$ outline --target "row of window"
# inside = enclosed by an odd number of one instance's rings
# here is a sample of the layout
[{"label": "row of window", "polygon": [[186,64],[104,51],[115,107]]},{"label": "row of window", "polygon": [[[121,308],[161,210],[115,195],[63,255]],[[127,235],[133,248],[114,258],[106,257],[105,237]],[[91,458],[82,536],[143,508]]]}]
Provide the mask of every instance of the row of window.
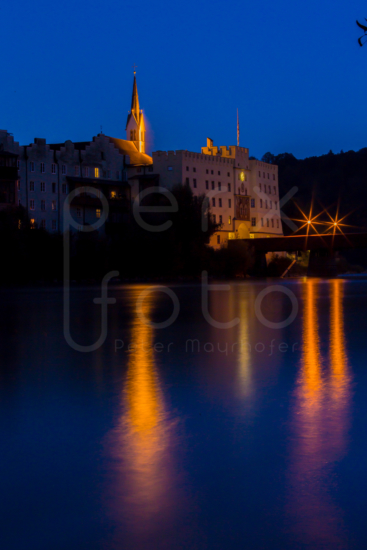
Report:
[{"label": "row of window", "polygon": [[[266,199],[264,202],[265,206],[265,209],[268,209],[268,202]],[[260,208],[263,208],[263,201],[264,200],[260,199]],[[274,201],[276,211],[278,208],[278,202],[276,201]],[[269,208],[272,209],[272,200],[270,200],[269,203]]]},{"label": "row of window", "polygon": [[[267,186],[268,185],[264,184],[264,193],[272,194],[271,193],[271,187],[269,184],[268,188],[268,192],[267,190]],[[273,194],[276,194],[276,186],[273,186]],[[259,187],[260,191],[262,191],[262,185],[260,182]]]},{"label": "row of window", "polygon": [[[35,190],[35,182],[30,180],[29,185],[29,191],[34,192]],[[46,192],[46,182],[40,182],[40,191],[42,192]],[[56,193],[57,191],[57,184],[53,181],[51,185],[52,189],[52,193]],[[67,184],[63,183],[62,186],[62,192],[63,194],[67,194]],[[18,189],[20,189],[20,185],[18,185]]]},{"label": "row of window", "polygon": [[[212,206],[215,207],[216,207],[216,198],[213,197],[212,200]],[[222,198],[219,198],[218,201],[218,206],[221,207],[222,207]],[[231,208],[231,199],[228,199],[228,207]]]},{"label": "row of window", "polygon": [[[35,206],[35,201],[34,199],[30,199],[29,204],[29,208],[32,212],[33,211],[36,209]],[[46,211],[46,201],[41,199],[40,204],[41,211]],[[54,211],[58,210],[57,209],[57,202],[58,201],[55,200],[51,201],[51,209]]]},{"label": "row of window", "polygon": [[[97,178],[101,177],[101,173],[104,178],[111,179],[111,170],[104,170],[101,172],[100,168],[96,167],[88,167],[84,166],[83,169],[83,173],[84,177],[92,177]],[[78,165],[74,165],[74,176],[78,178],[81,174],[81,167]],[[67,174],[67,165],[61,165],[61,170],[63,176]],[[35,164],[32,160],[30,163],[30,172],[35,172]],[[45,163],[40,163],[40,172],[45,174]],[[51,173],[56,175],[56,164],[51,164]],[[116,179],[119,179],[120,172],[118,170],[116,173]],[[18,167],[19,170],[19,164]]]},{"label": "row of window", "polygon": [[[188,172],[190,170],[189,166],[186,166],[186,171]],[[221,171],[217,171],[217,175],[221,176]],[[196,174],[196,167],[193,167],[192,169]],[[214,174],[214,170],[211,170],[210,172],[213,176]],[[206,174],[209,174],[209,169],[206,169]],[[227,176],[230,177],[230,173],[228,171]]]},{"label": "row of window", "polygon": [[[51,223],[51,229],[54,231],[58,230],[57,229],[57,222],[56,220],[52,220]],[[45,229],[47,228],[46,224],[46,220],[42,219],[40,223],[40,227],[43,229]],[[31,228],[35,228],[36,226],[36,224],[35,219],[30,219],[30,222]],[[21,223],[19,223],[18,227],[22,226],[21,225]]]},{"label": "row of window", "polygon": [[[224,216],[220,215],[218,217],[218,223],[222,225],[223,223],[223,217]],[[212,219],[215,224],[216,222],[216,215],[214,214],[212,214]],[[232,222],[232,216],[229,216],[228,219],[228,224],[230,225]]]},{"label": "row of window", "polygon": [[[270,179],[270,175],[268,172],[267,175],[267,179]],[[261,171],[258,172],[259,177],[261,177]],[[263,174],[263,178],[265,178],[266,176],[264,171]],[[275,182],[275,174],[273,174],[273,179]]]}]

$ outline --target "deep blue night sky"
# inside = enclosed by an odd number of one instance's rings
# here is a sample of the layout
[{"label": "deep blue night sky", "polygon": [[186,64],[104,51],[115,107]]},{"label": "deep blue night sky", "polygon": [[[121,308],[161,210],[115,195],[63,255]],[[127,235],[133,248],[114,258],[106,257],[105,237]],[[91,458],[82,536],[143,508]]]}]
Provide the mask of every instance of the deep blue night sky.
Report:
[{"label": "deep blue night sky", "polygon": [[259,157],[267,151],[274,153],[290,152],[299,158],[367,146],[367,107],[366,96],[367,48],[358,47],[357,39],[361,34],[354,21],[367,15],[367,3],[360,1],[333,0],[298,2],[289,0],[248,2],[244,1],[225,2],[189,1],[182,3],[157,1],[125,2],[91,0],[87,2],[66,0],[61,2],[13,0],[2,4],[2,85],[0,89],[1,128],[10,131],[21,144],[29,143],[36,137],[46,137],[47,141],[88,140],[98,133],[102,124],[104,134],[125,138],[126,117],[130,104],[133,74],[131,65],[136,62],[140,103],[154,132],[154,149],[186,149],[199,151],[208,135],[218,145],[236,144],[236,108],[240,109],[241,145],[251,148],[249,153]]}]

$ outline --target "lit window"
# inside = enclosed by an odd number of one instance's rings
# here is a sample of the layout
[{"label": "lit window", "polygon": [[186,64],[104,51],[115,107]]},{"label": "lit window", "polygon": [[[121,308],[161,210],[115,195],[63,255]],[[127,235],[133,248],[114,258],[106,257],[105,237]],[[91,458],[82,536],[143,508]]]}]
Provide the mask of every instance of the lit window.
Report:
[{"label": "lit window", "polygon": [[41,182],[40,185],[41,192],[45,192],[46,190],[45,186],[45,182]]},{"label": "lit window", "polygon": [[52,210],[55,211],[57,210],[57,205],[56,200],[53,200],[52,203]]},{"label": "lit window", "polygon": [[22,223],[20,219],[18,221],[18,229],[21,229]]},{"label": "lit window", "polygon": [[101,216],[101,211],[100,209],[96,209],[96,218],[100,218]]},{"label": "lit window", "polygon": [[33,172],[35,171],[34,164],[34,162],[30,162],[30,171]]},{"label": "lit window", "polygon": [[230,215],[228,219],[228,224],[230,225],[232,223],[232,219]]},{"label": "lit window", "polygon": [[34,191],[34,181],[30,181],[30,191]]},{"label": "lit window", "polygon": [[231,199],[228,199],[228,207],[231,208]]},{"label": "lit window", "polygon": [[51,172],[52,174],[56,174],[56,164],[52,163],[51,168]]},{"label": "lit window", "polygon": [[40,169],[41,173],[45,173],[45,165],[44,163],[40,163]]},{"label": "lit window", "polygon": [[35,227],[35,219],[30,219],[30,225],[31,229],[34,229]]},{"label": "lit window", "polygon": [[255,206],[255,199],[251,199],[251,207],[254,208]]},{"label": "lit window", "polygon": [[256,226],[256,219],[254,216],[251,220],[251,224],[252,226]]},{"label": "lit window", "polygon": [[35,203],[34,199],[31,199],[30,202],[30,210],[35,210]]},{"label": "lit window", "polygon": [[97,167],[96,166],[94,172],[95,172],[94,176],[95,174],[95,178],[99,178],[99,168]]},{"label": "lit window", "polygon": [[45,200],[41,200],[41,211],[45,211],[46,210],[45,205],[46,207],[45,203]]},{"label": "lit window", "polygon": [[41,220],[41,227],[42,229],[46,229],[46,220],[42,219],[44,220]]},{"label": "lit window", "polygon": [[65,175],[66,173],[66,165],[62,165],[62,174]]},{"label": "lit window", "polygon": [[111,199],[115,199],[117,195],[115,191],[111,191],[110,193],[110,197]]}]

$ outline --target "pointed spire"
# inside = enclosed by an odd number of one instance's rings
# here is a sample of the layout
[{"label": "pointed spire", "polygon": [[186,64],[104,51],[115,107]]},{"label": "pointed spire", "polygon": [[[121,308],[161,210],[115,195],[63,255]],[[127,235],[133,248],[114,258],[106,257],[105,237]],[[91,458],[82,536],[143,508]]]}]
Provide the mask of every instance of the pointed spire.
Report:
[{"label": "pointed spire", "polygon": [[136,74],[135,65],[134,67],[134,74],[133,91],[132,95],[131,112],[134,116],[137,122],[139,122],[140,115],[140,111],[138,93],[136,79]]}]

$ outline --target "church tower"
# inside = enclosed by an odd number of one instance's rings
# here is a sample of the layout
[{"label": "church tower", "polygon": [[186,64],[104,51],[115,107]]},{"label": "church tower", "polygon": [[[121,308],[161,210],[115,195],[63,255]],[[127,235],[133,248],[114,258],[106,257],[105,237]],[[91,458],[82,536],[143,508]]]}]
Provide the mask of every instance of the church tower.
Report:
[{"label": "church tower", "polygon": [[140,109],[139,102],[136,79],[136,72],[134,69],[134,73],[133,90],[132,97],[131,110],[128,115],[126,129],[126,139],[133,142],[140,153],[145,153],[145,128],[144,117],[143,113]]}]

